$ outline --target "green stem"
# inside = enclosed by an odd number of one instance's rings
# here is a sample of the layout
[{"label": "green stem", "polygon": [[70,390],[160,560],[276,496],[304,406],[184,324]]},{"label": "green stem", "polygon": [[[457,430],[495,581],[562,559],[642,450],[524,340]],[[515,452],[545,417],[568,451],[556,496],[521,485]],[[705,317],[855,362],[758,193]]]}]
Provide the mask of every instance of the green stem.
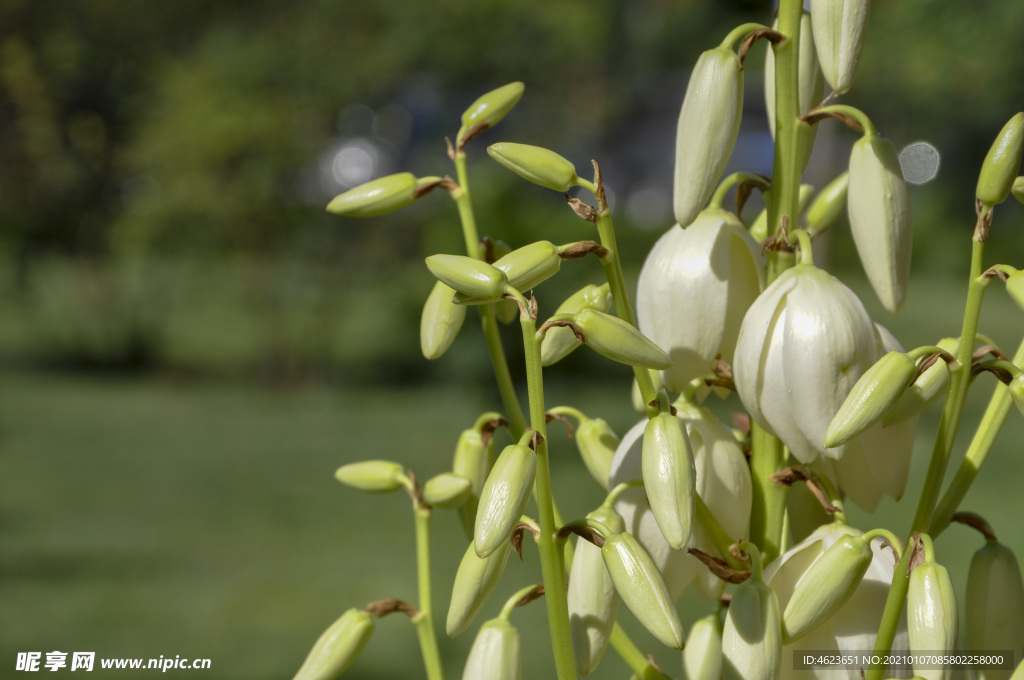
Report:
[{"label": "green stem", "polygon": [[[927,531],[936,539],[947,528],[953,515],[966,495],[991,450],[995,440],[1010,410],[1012,399],[1007,388],[999,383],[995,388],[987,408],[958,470],[938,505]],[[1024,363],[1024,340],[1013,358],[1013,363],[1017,365]]]},{"label": "green stem", "polygon": [[742,38],[751,33],[758,30],[768,28],[767,26],[757,23],[745,23],[733,29],[720,44],[721,47],[732,49],[735,43]]},{"label": "green stem", "polygon": [[499,614],[499,618],[509,621],[511,614],[516,607],[518,602],[527,595],[536,589],[537,585],[531,585],[521,589],[514,594],[507,600]]},{"label": "green stem", "polygon": [[[511,376],[501,339],[494,304],[480,305],[481,322],[494,374],[512,435],[517,439],[526,429],[526,421]],[[458,209],[468,256],[480,259],[481,255],[478,233],[470,195],[465,153],[461,150],[454,155],[459,187],[450,193]]]},{"label": "green stem", "polygon": [[576,678],[569,623],[563,547],[555,540],[556,525],[548,455],[540,344],[536,336],[536,324],[534,319],[520,315],[525,353],[531,427],[538,435],[536,448],[537,464],[535,492],[541,530],[537,540],[540,556],[549,626],[557,676],[559,680],[567,680]]},{"label": "green stem", "polygon": [[420,613],[412,620],[416,628],[428,680],[443,680],[444,674],[439,651],[433,617],[431,568],[430,559],[430,527],[431,509],[427,506],[417,505],[414,510],[415,516],[419,601],[418,608]]},{"label": "green stem", "polygon": [[[909,585],[907,570],[908,565],[914,550],[907,546],[894,570],[892,582],[888,594],[873,653],[882,659],[889,653],[898,628]],[[885,667],[881,661],[870,666],[866,674],[865,680],[883,680]]]},{"label": "green stem", "polygon": [[716,189],[709,203],[708,208],[715,209],[721,209],[726,196],[729,190],[735,186],[743,182],[750,182],[758,184],[764,190],[766,191],[767,183],[764,177],[753,173],[745,172],[737,172],[730,175],[723,180]]},{"label": "green stem", "polygon": [[836,113],[848,116],[854,119],[860,124],[863,129],[865,136],[877,136],[877,130],[868,116],[861,110],[848,105],[837,104],[819,108],[814,111],[817,113]]},{"label": "green stem", "polygon": [[784,521],[788,487],[774,482],[770,479],[785,466],[785,450],[780,440],[762,429],[756,422],[752,422],[752,444],[751,467],[753,487],[753,499],[750,529],[750,541],[760,546],[765,559],[769,562],[780,554],[783,537],[782,532]]},{"label": "green stem", "polygon": [[609,641],[618,654],[634,673],[634,677],[644,680],[665,680],[666,676],[657,670],[643,653],[629,637],[617,622],[613,628]]}]

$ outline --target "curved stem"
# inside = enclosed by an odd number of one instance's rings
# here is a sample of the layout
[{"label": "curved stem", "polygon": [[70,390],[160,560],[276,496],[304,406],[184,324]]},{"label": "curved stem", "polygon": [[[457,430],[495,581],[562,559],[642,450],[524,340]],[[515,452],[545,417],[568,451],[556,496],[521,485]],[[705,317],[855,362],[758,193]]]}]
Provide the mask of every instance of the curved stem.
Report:
[{"label": "curved stem", "polygon": [[897,536],[888,530],[883,528],[876,528],[864,534],[863,538],[869,541],[877,537],[881,537],[888,541],[892,548],[898,559],[902,557],[901,542]]},{"label": "curved stem", "polygon": [[439,651],[433,617],[431,568],[430,561],[430,525],[431,511],[428,507],[418,506],[414,508],[416,532],[418,588],[419,592],[419,614],[412,620],[416,628],[428,680],[443,680],[444,674]]},{"label": "curved stem", "polygon": [[666,676],[655,668],[619,624],[615,622],[609,641],[615,650],[633,672],[635,677],[641,680],[665,680]]},{"label": "curved stem", "polygon": [[[893,579],[890,587],[873,651],[873,656],[883,659],[889,652],[899,626],[903,608],[903,604],[906,598],[909,585],[908,570],[909,562],[914,551],[908,547],[904,551],[893,573]],[[870,666],[866,674],[865,680],[883,680],[885,667],[881,661]]]},{"label": "curved stem", "polygon": [[751,568],[751,579],[763,580],[763,557],[757,546],[747,540],[740,543],[740,548],[747,553],[750,560]]},{"label": "curved stem", "polygon": [[753,182],[763,187],[767,184],[764,177],[753,173],[745,172],[735,172],[728,176],[719,184],[711,198],[708,208],[714,208],[721,209],[726,196],[729,190],[735,186],[743,182]]},{"label": "curved stem", "polygon": [[865,135],[876,136],[877,130],[868,116],[861,110],[848,105],[837,104],[818,108],[814,110],[814,113],[836,113],[848,116],[856,120],[862,127]]},{"label": "curved stem", "polygon": [[759,23],[745,23],[733,29],[720,44],[720,47],[733,49],[735,43],[742,38],[751,33],[758,30],[768,28],[767,26]]},{"label": "curved stem", "polygon": [[536,584],[521,589],[515,593],[507,600],[499,614],[498,618],[509,621],[512,612],[516,607],[519,601],[521,600],[537,588]]},{"label": "curved stem", "polygon": [[630,489],[643,486],[643,480],[630,480],[632,481],[623,482],[619,484],[610,491],[601,505],[611,507],[621,494]]},{"label": "curved stem", "polygon": [[810,235],[805,230],[801,229],[795,229],[789,232],[789,236],[795,237],[799,244],[800,254],[800,264],[804,265],[809,264],[813,265],[813,254]]}]

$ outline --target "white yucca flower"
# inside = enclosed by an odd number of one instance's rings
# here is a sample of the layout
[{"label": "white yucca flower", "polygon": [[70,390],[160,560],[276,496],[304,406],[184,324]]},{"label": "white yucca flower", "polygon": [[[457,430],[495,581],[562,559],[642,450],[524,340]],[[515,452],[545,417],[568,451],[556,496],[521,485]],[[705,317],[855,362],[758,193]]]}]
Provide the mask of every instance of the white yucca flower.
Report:
[{"label": "white yucca flower", "polygon": [[734,356],[733,371],[737,391],[748,412],[765,429],[780,438],[800,462],[809,463],[822,454],[838,460],[845,452],[847,445],[829,449],[824,446],[825,435],[829,425],[858,378],[878,358],[874,326],[857,296],[834,277],[811,264],[800,264],[785,272],[761,294],[748,310],[741,327]]},{"label": "white yucca flower", "polygon": [[664,384],[672,391],[679,392],[693,379],[709,373],[716,356],[720,355],[727,362],[731,362],[740,325],[746,311],[759,294],[764,282],[764,259],[756,242],[733,213],[717,208],[706,209],[685,229],[675,224],[660,238],[647,256],[638,281],[637,318],[639,330],[670,355],[673,367],[663,372]]}]

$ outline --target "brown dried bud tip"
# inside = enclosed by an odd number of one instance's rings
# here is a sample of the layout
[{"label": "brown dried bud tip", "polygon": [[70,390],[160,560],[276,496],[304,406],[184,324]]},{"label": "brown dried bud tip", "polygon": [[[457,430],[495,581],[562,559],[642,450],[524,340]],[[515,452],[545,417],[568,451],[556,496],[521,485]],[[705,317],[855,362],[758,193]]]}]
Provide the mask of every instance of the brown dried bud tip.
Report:
[{"label": "brown dried bud tip", "polygon": [[571,197],[566,193],[566,200],[568,204],[577,215],[582,219],[589,222],[596,223],[598,214],[595,209],[576,198]]},{"label": "brown dried bud tip", "polygon": [[543,333],[553,327],[566,327],[572,330],[577,340],[582,343],[586,342],[585,334],[581,328],[574,322],[567,320],[553,320],[545,323],[538,329],[538,333]]},{"label": "brown dried bud tip", "polygon": [[712,369],[714,377],[704,379],[705,385],[712,386],[722,387],[731,391],[736,391],[733,373],[730,365],[718,356],[715,359]]},{"label": "brown dried bud tip", "polygon": [[907,576],[909,577],[913,569],[925,562],[925,552],[923,542],[921,541],[919,532],[914,532],[911,536],[910,542],[911,556],[907,565]]},{"label": "brown dried bud tip", "polygon": [[585,240],[574,244],[558,253],[559,258],[563,260],[581,258],[592,253],[603,259],[608,254],[609,250],[597,242],[590,240]]},{"label": "brown dried bud tip", "polygon": [[821,112],[817,109],[813,109],[806,114],[800,117],[801,121],[810,124],[816,123],[824,119],[831,117],[836,119],[852,129],[860,133],[865,132],[860,123],[854,118],[846,114],[833,111]]},{"label": "brown dried bud tip", "polygon": [[[1009,358],[997,347],[993,345],[984,345],[975,350],[971,360],[976,361],[981,359],[990,353],[994,358],[1009,361]],[[948,362],[953,359],[945,359]]]},{"label": "brown dried bud tip", "polygon": [[785,468],[771,477],[771,481],[791,487],[796,482],[803,481],[819,502],[824,510],[830,514],[837,513],[840,509],[831,504],[817,477],[806,468],[798,465]]},{"label": "brown dried bud tip", "polygon": [[567,435],[570,440],[574,438],[575,431],[570,420],[566,416],[549,412],[546,412],[545,417],[545,422],[549,423],[556,420],[562,423],[566,427]]},{"label": "brown dried bud tip", "polygon": [[545,589],[543,584],[539,584],[521,598],[515,603],[515,607],[522,607],[539,598],[545,594]]},{"label": "brown dried bud tip", "polygon": [[721,559],[710,555],[696,548],[689,548],[688,552],[693,555],[707,566],[711,572],[721,579],[729,583],[737,584],[742,583],[751,576],[751,572],[747,571],[739,571],[731,568]]},{"label": "brown dried bud tip", "polygon": [[950,520],[952,522],[957,522],[968,526],[978,531],[985,537],[987,541],[994,542],[998,540],[990,524],[982,517],[976,513],[963,511],[954,513]]},{"label": "brown dried bud tip", "polygon": [[758,174],[759,180],[748,179],[741,182],[737,187],[735,199],[736,207],[736,215],[740,214],[754,188],[758,189],[763,193],[770,189],[770,179],[766,176]]},{"label": "brown dried bud tip", "polygon": [[763,28],[754,31],[746,36],[741,43],[737,52],[740,62],[742,71],[744,61],[749,51],[756,42],[760,39],[766,39],[772,44],[778,44],[786,40],[786,36],[774,30],[767,28]]},{"label": "brown dried bud tip", "polygon": [[375,617],[380,618],[396,612],[401,612],[412,618],[417,616],[421,613],[417,608],[403,601],[396,598],[388,598],[377,601],[367,604],[364,610]]},{"label": "brown dried bud tip", "polygon": [[603,178],[597,161],[592,159],[592,164],[594,168],[594,178],[593,182],[596,188],[595,196],[598,202],[598,210],[603,213],[608,211],[608,206],[606,201],[606,197],[603,185]]},{"label": "brown dried bud tip", "polygon": [[986,240],[990,231],[994,212],[993,208],[985,205],[982,201],[976,200],[975,205],[977,217],[978,217],[974,233],[974,239],[980,243]]},{"label": "brown dried bud tip", "polygon": [[556,539],[565,539],[574,534],[590,542],[599,548],[603,547],[605,543],[604,537],[594,529],[584,525],[571,523],[563,526],[556,533]]}]

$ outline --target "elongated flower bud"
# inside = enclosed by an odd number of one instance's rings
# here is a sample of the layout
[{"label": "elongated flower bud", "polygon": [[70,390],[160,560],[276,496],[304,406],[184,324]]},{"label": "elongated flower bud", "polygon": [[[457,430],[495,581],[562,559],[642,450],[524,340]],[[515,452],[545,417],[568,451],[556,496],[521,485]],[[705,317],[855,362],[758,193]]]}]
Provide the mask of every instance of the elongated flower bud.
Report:
[{"label": "elongated flower bud", "polygon": [[474,542],[477,554],[482,557],[489,555],[503,543],[507,542],[514,527],[518,522],[529,500],[533,487],[537,464],[536,455],[530,448],[517,444],[507,446],[496,461],[482,489],[474,529]]},{"label": "elongated flower bud", "polygon": [[519,633],[506,619],[497,618],[489,621],[482,626],[475,639],[466,663],[462,680],[521,680],[522,674],[521,645]]},{"label": "elongated flower bud", "polygon": [[834,615],[851,597],[859,585],[872,560],[872,552],[869,541],[860,536],[846,536],[841,537],[816,560],[797,584],[782,616],[782,639],[787,644],[806,635]]},{"label": "elongated flower bud", "polygon": [[1024,311],[1024,270],[1019,270],[1007,278],[1006,287],[1007,292],[1011,298],[1022,311]]},{"label": "elongated flower bud", "polygon": [[579,452],[584,463],[591,475],[604,489],[609,489],[609,475],[612,461],[620,441],[614,432],[605,420],[598,418],[594,419],[586,418],[580,422],[575,434],[575,439]]},{"label": "elongated flower bud", "polygon": [[415,201],[414,192],[418,183],[417,178],[410,173],[404,172],[385,176],[358,186],[335,197],[327,206],[328,211],[336,214],[357,217],[365,217],[381,215],[400,209]]},{"label": "elongated flower bud", "polygon": [[661,642],[674,649],[682,649],[684,641],[683,630],[676,610],[664,580],[651,558],[630,533],[618,533],[608,537],[601,551],[609,574],[622,600],[644,627]]},{"label": "elongated flower bud", "polygon": [[[611,305],[611,296],[608,284],[600,286],[589,284],[566,299],[555,311],[555,315],[564,314],[575,314],[585,309],[592,309],[602,312],[608,312]],[[571,329],[566,327],[551,327],[546,332],[542,341],[541,350],[541,360],[543,366],[549,366],[561,360],[577,348],[581,344]]]},{"label": "elongated flower bud", "polygon": [[[934,562],[919,565],[911,572],[907,594],[907,621],[911,653],[928,651],[937,653],[953,651],[956,647],[956,638],[958,627],[956,602],[952,584],[946,568]],[[915,664],[914,674],[928,680],[949,680],[952,674],[950,669],[936,669],[922,668]]]},{"label": "elongated flower bud", "polygon": [[991,207],[999,204],[1007,199],[1021,166],[1022,151],[1024,153],[1024,112],[1020,112],[1011,118],[1002,129],[985,158],[979,176],[976,192],[977,199],[987,206]]},{"label": "elongated flower bud", "polygon": [[477,132],[497,124],[520,100],[524,91],[524,84],[520,82],[513,82],[488,92],[477,99],[462,115],[461,120],[462,126],[457,136],[457,144],[461,146],[467,134]]},{"label": "elongated flower bud", "polygon": [[[945,394],[949,373],[944,361],[938,360],[920,375],[907,389],[892,407],[883,415],[882,424],[888,426],[908,419],[918,414],[939,397]],[[945,338],[937,342],[937,346],[955,356],[959,347],[959,340],[955,338]]]},{"label": "elongated flower bud", "polygon": [[602,355],[612,360],[631,365],[655,369],[665,369],[671,367],[671,361],[667,354],[630,324],[614,316],[592,309],[586,309],[574,315],[574,321],[583,331],[586,344]]},{"label": "elongated flower bud", "polygon": [[463,294],[477,302],[488,302],[500,298],[507,282],[504,272],[482,261],[466,256],[439,254],[426,257],[427,267],[435,277],[458,292]]},{"label": "elongated flower bud", "polygon": [[423,308],[420,326],[420,341],[422,354],[429,360],[436,359],[443,355],[451,345],[460,330],[465,318],[466,312],[465,306],[454,303],[452,299],[456,291],[440,281],[437,280]]},{"label": "elongated flower bud", "polygon": [[404,480],[404,467],[397,462],[378,460],[372,460],[353,463],[340,467],[335,474],[336,479],[346,485],[365,492],[378,493],[390,492],[401,488]]},{"label": "elongated flower bud", "polygon": [[717,356],[731,363],[740,326],[747,310],[759,294],[764,280],[764,261],[759,245],[746,231],[737,217],[728,211],[711,208],[703,211],[688,228],[672,227],[659,239],[647,256],[638,281],[637,306],[637,326],[650,339],[668,352],[673,366],[662,375],[671,391],[680,391],[693,379],[710,373]]},{"label": "elongated flower bud", "polygon": [[528,291],[559,271],[561,261],[557,247],[549,241],[539,241],[517,249],[502,257],[493,263],[494,267],[503,271],[507,277],[509,285],[522,292]]},{"label": "elongated flower bud", "polygon": [[669,413],[660,413],[649,421],[645,429],[642,447],[642,463],[644,486],[657,523],[668,544],[675,549],[684,549],[690,538],[694,519],[696,474],[693,455],[682,424],[678,418]]},{"label": "elongated flower bud", "polygon": [[716,615],[710,615],[695,622],[691,628],[688,638],[688,643],[683,651],[682,658],[685,680],[720,680],[722,673],[722,635]]},{"label": "elongated flower bud", "polygon": [[332,680],[342,674],[353,662],[368,642],[374,630],[374,624],[371,614],[357,609],[349,609],[326,630],[316,642],[293,680]]},{"label": "elongated flower bud", "polygon": [[1024,204],[1024,176],[1020,176],[1015,179],[1011,188],[1011,192],[1016,199],[1022,204]]},{"label": "elongated flower bud", "polygon": [[812,26],[820,66],[826,80],[836,93],[842,94],[850,89],[860,57],[864,43],[870,7],[870,0],[812,0],[810,6]]},{"label": "elongated flower bud", "polygon": [[[576,549],[570,572],[567,597],[576,668],[580,675],[587,675],[596,668],[604,653],[618,612],[619,598],[604,562],[600,548],[586,540],[581,539],[576,542]],[[613,532],[620,533],[624,530],[623,518],[609,508],[603,507],[589,514],[588,518],[600,521]]]},{"label": "elongated flower bud", "polygon": [[423,487],[423,499],[428,505],[444,508],[453,508],[461,506],[469,497],[471,490],[470,480],[453,473],[441,473],[428,480]]},{"label": "elongated flower bud", "polygon": [[886,354],[863,374],[847,396],[826,432],[825,447],[835,447],[845,443],[881,419],[884,414],[899,398],[916,377],[917,369],[915,362],[905,353],[893,351]]},{"label": "elongated flower bud", "polygon": [[480,431],[470,428],[460,434],[453,459],[452,472],[470,481],[470,491],[468,499],[458,510],[462,524],[468,538],[472,540],[479,497],[491,466],[493,457],[493,440],[488,437],[487,442]]},{"label": "elongated flower bud", "polygon": [[468,547],[461,561],[456,574],[446,621],[446,632],[448,636],[454,637],[466,629],[486,602],[499,582],[512,548],[510,542],[485,557],[479,557],[473,544]]},{"label": "elongated flower bud", "polygon": [[[970,566],[965,599],[966,632],[968,648],[973,652],[981,654],[1001,650],[1021,650],[1024,646],[1024,584],[1018,562],[1011,550],[995,541],[990,541],[975,553]],[[1008,680],[1012,671],[979,666],[974,669],[977,680]]]},{"label": "elongated flower bud", "polygon": [[742,68],[738,55],[728,47],[718,47],[702,53],[692,72],[678,121],[677,130],[674,185],[674,213],[679,224],[685,227],[691,223],[709,200],[725,169],[737,136],[741,119],[743,96],[743,79]]},{"label": "elongated flower bud", "polygon": [[724,680],[777,680],[781,674],[782,656],[781,620],[778,600],[773,590],[755,577],[751,577],[737,587],[730,602],[722,634],[722,659]]},{"label": "elongated flower bud", "polygon": [[806,220],[809,233],[818,233],[828,228],[842,213],[846,207],[849,176],[848,171],[841,174],[831,182],[818,194],[810,205],[806,214]]},{"label": "elongated flower bud", "polygon": [[895,148],[891,141],[877,135],[867,134],[855,143],[851,152],[849,168],[848,211],[852,233],[859,257],[874,291],[886,309],[894,315],[899,312],[904,302],[911,264],[912,232],[909,196]]},{"label": "elongated flower bud", "polygon": [[[804,10],[800,23],[798,78],[797,82],[799,115],[805,114],[822,100],[825,80],[818,63],[815,47],[810,14]],[[769,130],[774,140],[775,134],[775,95],[776,79],[774,50],[768,49],[766,54],[764,83],[766,106],[769,124]],[[813,147],[817,126],[806,125],[798,128],[802,146],[803,155],[798,167],[805,168]],[[777,29],[778,22],[777,18],[772,27]]]},{"label": "elongated flower bud", "polygon": [[498,163],[527,180],[544,187],[564,193],[576,183],[577,175],[572,163],[558,154],[542,147],[508,142],[500,142],[487,147],[487,152]]}]

